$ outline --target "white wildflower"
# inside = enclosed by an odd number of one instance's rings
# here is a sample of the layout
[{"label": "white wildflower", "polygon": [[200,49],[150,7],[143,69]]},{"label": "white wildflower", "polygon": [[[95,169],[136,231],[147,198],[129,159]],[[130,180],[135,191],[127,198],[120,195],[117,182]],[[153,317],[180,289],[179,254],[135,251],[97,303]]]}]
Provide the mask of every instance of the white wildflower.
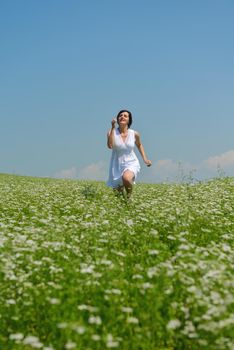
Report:
[{"label": "white wildflower", "polygon": [[187,231],[183,231],[179,233],[181,234],[179,235],[183,236],[189,234],[189,232]]},{"label": "white wildflower", "polygon": [[72,327],[73,330],[77,332],[77,333],[81,335],[85,333],[86,329],[85,327],[81,326],[76,326]]},{"label": "white wildflower", "polygon": [[108,294],[112,294],[119,295],[122,293],[121,290],[117,289],[110,289],[112,290],[108,290],[104,291]]},{"label": "white wildflower", "polygon": [[98,341],[102,338],[97,334],[93,334],[91,338],[93,339],[91,340]]},{"label": "white wildflower", "polygon": [[27,336],[23,341],[24,344],[26,345],[30,345],[31,347],[38,348],[42,348],[43,346],[43,345],[39,340],[37,337],[33,336]]},{"label": "white wildflower", "polygon": [[89,318],[88,322],[91,324],[95,324],[98,325],[102,324],[102,321],[100,317],[99,316],[95,316],[91,315]]},{"label": "white wildflower", "polygon": [[154,266],[152,267],[150,267],[147,272],[148,277],[151,278],[152,278],[157,275],[159,271],[158,267]]},{"label": "white wildflower", "polygon": [[88,273],[88,274],[92,274],[94,269],[94,266],[92,265],[89,266],[85,264],[81,266],[80,272],[83,274]]},{"label": "white wildflower", "polygon": [[106,344],[107,348],[115,348],[119,346],[119,342],[113,338],[112,334],[108,334],[107,336],[107,340]]},{"label": "white wildflower", "polygon": [[72,349],[76,348],[76,343],[69,341],[65,344],[65,349],[69,350]]},{"label": "white wildflower", "polygon": [[157,250],[149,250],[148,253],[150,255],[158,255],[159,253],[159,251]]},{"label": "white wildflower", "polygon": [[132,226],[134,224],[132,219],[127,220],[126,222],[128,226]]},{"label": "white wildflower", "polygon": [[119,346],[119,342],[117,341],[113,341],[111,342],[107,342],[106,344],[107,348],[115,348]]},{"label": "white wildflower", "polygon": [[168,295],[172,294],[174,291],[173,287],[171,285],[171,287],[165,290],[165,294]]},{"label": "white wildflower", "polygon": [[169,330],[173,330],[179,328],[181,326],[181,322],[177,319],[173,319],[169,321],[167,325],[167,329]]},{"label": "white wildflower", "polygon": [[119,256],[124,257],[126,257],[126,253],[125,255],[124,253],[120,251],[115,251],[117,252],[114,251],[112,252]]},{"label": "white wildflower", "polygon": [[171,307],[175,309],[178,308],[178,304],[179,306],[178,302],[172,302],[171,306],[173,306]]},{"label": "white wildflower", "polygon": [[49,300],[50,304],[54,305],[59,304],[60,304],[60,300],[56,298],[50,298]]},{"label": "white wildflower", "polygon": [[100,264],[104,265],[109,266],[113,265],[112,261],[104,259],[103,258],[100,262]]},{"label": "white wildflower", "polygon": [[24,337],[25,336],[21,333],[14,333],[16,334],[11,334],[9,337],[10,340],[18,340],[18,341],[23,339]]},{"label": "white wildflower", "polygon": [[179,241],[184,243],[187,242],[187,239],[183,237],[181,237],[180,236]]},{"label": "white wildflower", "polygon": [[167,238],[171,240],[176,240],[176,238],[174,236],[170,235],[168,235]]},{"label": "white wildflower", "polygon": [[214,304],[218,304],[224,301],[222,299],[220,295],[220,294],[214,291],[211,291],[211,300],[212,300]]},{"label": "white wildflower", "polygon": [[147,282],[145,283],[143,283],[142,286],[143,289],[149,289],[153,287],[151,283]]},{"label": "white wildflower", "polygon": [[69,326],[68,325],[66,322],[62,322],[60,323],[56,326],[60,329],[65,329]]},{"label": "white wildflower", "polygon": [[89,306],[88,306],[84,304],[80,305],[78,305],[78,309],[82,311],[85,310],[89,310]]},{"label": "white wildflower", "polygon": [[122,312],[128,313],[132,313],[133,311],[134,310],[130,307],[123,307],[121,308]]},{"label": "white wildflower", "polygon": [[232,250],[230,246],[226,244],[223,244],[222,247],[223,251],[226,252],[231,252],[231,250]]},{"label": "white wildflower", "polygon": [[159,233],[157,230],[153,229],[151,229],[149,233],[154,236],[157,236]]},{"label": "white wildflower", "polygon": [[178,249],[187,251],[191,249],[190,248],[188,245],[182,244],[178,247]]},{"label": "white wildflower", "polygon": [[97,240],[101,243],[106,243],[110,242],[106,239],[100,238],[102,239]]},{"label": "white wildflower", "polygon": [[197,291],[197,287],[193,285],[187,288],[188,293],[189,292],[192,293],[196,293]]},{"label": "white wildflower", "polygon": [[135,317],[129,317],[128,316],[127,323],[134,324],[138,324],[139,322],[139,320]]}]

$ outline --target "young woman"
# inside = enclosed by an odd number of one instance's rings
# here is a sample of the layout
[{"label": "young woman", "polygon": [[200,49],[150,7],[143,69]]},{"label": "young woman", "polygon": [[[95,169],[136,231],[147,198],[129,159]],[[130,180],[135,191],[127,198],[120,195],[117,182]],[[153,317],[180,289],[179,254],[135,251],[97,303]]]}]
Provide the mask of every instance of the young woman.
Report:
[{"label": "young woman", "polygon": [[[127,194],[127,198],[131,198],[133,184],[140,170],[140,164],[138,159],[134,151],[135,143],[144,161],[147,166],[151,166],[151,161],[147,158],[145,153],[144,148],[141,142],[139,133],[131,129],[130,128],[132,121],[132,115],[130,111],[126,110],[121,110],[116,117],[111,121],[112,126],[107,135],[107,144],[108,148],[112,149],[112,153],[109,170],[109,177],[107,185],[120,192],[123,193],[125,188]],[[117,122],[119,128],[115,128]]]}]

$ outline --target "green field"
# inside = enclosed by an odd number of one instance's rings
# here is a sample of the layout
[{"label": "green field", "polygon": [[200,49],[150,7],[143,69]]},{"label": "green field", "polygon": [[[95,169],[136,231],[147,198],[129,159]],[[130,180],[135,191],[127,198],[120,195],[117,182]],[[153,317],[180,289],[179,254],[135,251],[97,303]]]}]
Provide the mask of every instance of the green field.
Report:
[{"label": "green field", "polygon": [[104,183],[83,181],[47,179],[13,176],[1,174],[0,179],[0,350],[41,349],[45,350],[76,349],[165,350],[205,350],[234,349],[234,178],[222,178],[195,184],[136,184],[132,202],[128,203],[122,198],[116,197]]}]

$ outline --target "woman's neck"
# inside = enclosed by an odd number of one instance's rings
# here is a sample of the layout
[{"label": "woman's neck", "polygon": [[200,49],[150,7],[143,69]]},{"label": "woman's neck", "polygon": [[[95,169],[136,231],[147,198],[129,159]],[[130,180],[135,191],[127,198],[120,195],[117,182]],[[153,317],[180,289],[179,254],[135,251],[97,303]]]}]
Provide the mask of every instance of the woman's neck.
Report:
[{"label": "woman's neck", "polygon": [[119,126],[119,129],[120,133],[126,133],[128,130],[128,126],[121,126],[123,127]]}]

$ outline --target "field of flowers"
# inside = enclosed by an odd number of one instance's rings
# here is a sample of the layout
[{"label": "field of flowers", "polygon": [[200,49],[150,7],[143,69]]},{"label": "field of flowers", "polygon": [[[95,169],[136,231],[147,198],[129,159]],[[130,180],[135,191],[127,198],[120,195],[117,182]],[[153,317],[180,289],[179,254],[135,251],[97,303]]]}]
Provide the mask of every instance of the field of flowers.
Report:
[{"label": "field of flowers", "polygon": [[134,189],[133,201],[129,203],[122,198],[116,197],[104,183],[69,180],[45,179],[5,175],[0,176],[0,350],[27,350],[34,349],[51,350],[74,349],[85,350],[113,348],[123,350],[219,350],[234,349],[234,185],[234,178],[224,178],[196,184],[137,184]]}]

